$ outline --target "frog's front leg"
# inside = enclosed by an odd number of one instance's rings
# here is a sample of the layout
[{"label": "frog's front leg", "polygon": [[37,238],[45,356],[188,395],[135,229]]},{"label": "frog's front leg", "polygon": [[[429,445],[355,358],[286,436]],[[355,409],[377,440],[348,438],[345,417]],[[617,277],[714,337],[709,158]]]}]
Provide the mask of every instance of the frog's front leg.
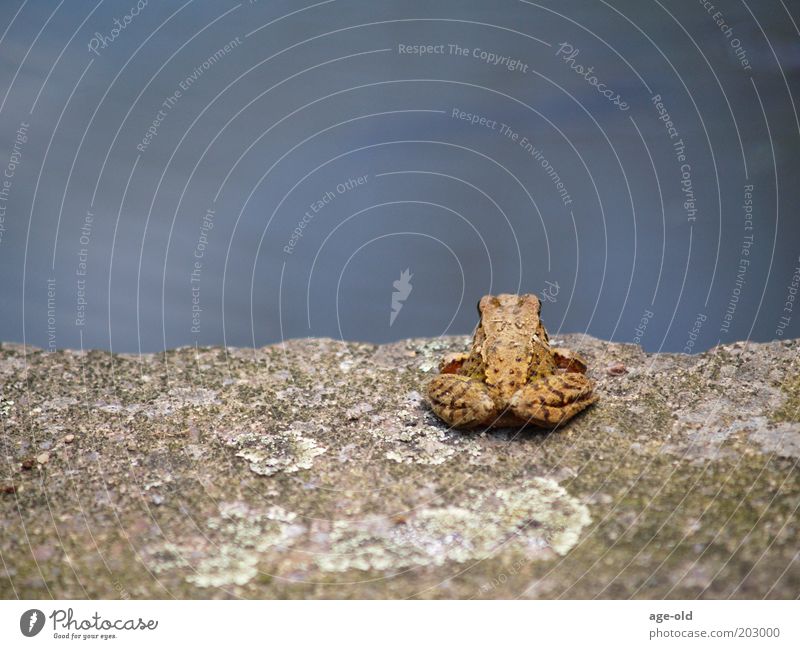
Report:
[{"label": "frog's front leg", "polygon": [[460,352],[457,352],[444,355],[439,364],[439,370],[441,374],[454,374],[458,372],[463,364],[469,357],[469,353]]},{"label": "frog's front leg", "polygon": [[556,366],[569,372],[574,372],[584,374],[587,370],[587,365],[580,355],[566,348],[554,347],[551,350]]},{"label": "frog's front leg", "polygon": [[566,421],[596,401],[598,397],[593,394],[594,383],[583,374],[574,372],[554,374],[524,386],[513,395],[509,403],[512,412],[527,423],[542,427],[554,427]]},{"label": "frog's front leg", "polygon": [[470,428],[484,425],[490,426],[500,412],[483,383],[465,376],[454,374],[440,374],[432,379],[427,388],[427,398],[434,413],[452,427],[463,428]]}]

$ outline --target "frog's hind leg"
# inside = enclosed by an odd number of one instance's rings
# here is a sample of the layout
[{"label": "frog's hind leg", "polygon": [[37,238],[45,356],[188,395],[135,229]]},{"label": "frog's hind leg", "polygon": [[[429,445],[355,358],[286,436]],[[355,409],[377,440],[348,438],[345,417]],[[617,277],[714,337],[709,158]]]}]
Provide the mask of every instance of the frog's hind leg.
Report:
[{"label": "frog's hind leg", "polygon": [[587,370],[587,365],[580,355],[566,348],[552,347],[551,351],[557,367],[569,372],[579,373],[584,374]]},{"label": "frog's hind leg", "polygon": [[509,404],[513,413],[527,423],[542,427],[554,427],[566,421],[596,401],[598,397],[593,393],[594,383],[581,373],[568,372],[564,374],[554,374],[524,386],[512,396]]},{"label": "frog's hind leg", "polygon": [[434,413],[449,425],[458,428],[470,428],[484,425],[489,426],[496,418],[499,412],[485,385],[480,382],[465,376],[454,374],[440,374],[432,379],[426,390],[427,398]]}]

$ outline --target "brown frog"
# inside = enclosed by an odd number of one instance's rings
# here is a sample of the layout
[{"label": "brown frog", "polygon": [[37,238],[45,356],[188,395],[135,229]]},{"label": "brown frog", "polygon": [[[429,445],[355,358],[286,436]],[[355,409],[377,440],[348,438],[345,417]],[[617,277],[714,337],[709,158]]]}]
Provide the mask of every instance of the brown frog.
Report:
[{"label": "brown frog", "polygon": [[563,423],[596,401],[593,382],[585,376],[586,366],[580,357],[566,349],[550,347],[547,333],[540,319],[541,302],[534,294],[485,296],[478,303],[480,318],[469,354],[450,354],[442,360],[439,375],[433,378],[427,388],[427,397],[434,413],[451,426],[459,428],[536,425],[551,428]]}]

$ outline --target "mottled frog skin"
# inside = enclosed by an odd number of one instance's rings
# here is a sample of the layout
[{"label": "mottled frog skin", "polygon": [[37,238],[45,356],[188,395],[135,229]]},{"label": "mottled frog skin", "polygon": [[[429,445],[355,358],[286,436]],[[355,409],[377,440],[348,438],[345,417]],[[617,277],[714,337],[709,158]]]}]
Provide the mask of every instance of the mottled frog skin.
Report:
[{"label": "mottled frog skin", "polygon": [[450,426],[460,428],[518,426],[532,425],[553,428],[562,424],[596,401],[593,382],[585,376],[586,366],[580,357],[566,349],[550,347],[547,333],[540,319],[541,303],[535,295],[500,294],[481,298],[478,305],[480,318],[469,353],[445,356],[440,367],[440,374],[432,379],[427,388],[427,398],[434,413]]}]

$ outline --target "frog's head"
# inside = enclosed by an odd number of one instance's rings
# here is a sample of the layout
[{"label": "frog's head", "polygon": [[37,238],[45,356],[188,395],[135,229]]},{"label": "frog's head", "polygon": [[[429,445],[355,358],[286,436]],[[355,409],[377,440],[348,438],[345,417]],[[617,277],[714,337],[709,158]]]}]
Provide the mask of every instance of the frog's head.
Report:
[{"label": "frog's head", "polygon": [[501,319],[513,322],[523,322],[529,325],[534,319],[538,322],[541,309],[541,303],[538,297],[533,294],[516,295],[512,294],[499,294],[495,296],[487,295],[479,300],[477,307],[482,320],[493,319],[497,320]]},{"label": "frog's head", "polygon": [[540,319],[541,303],[538,297],[532,294],[517,295],[513,294],[499,294],[495,296],[489,295],[485,296],[478,302],[478,310],[480,314],[480,325],[489,339],[508,345],[528,347],[542,337],[542,327]]}]

